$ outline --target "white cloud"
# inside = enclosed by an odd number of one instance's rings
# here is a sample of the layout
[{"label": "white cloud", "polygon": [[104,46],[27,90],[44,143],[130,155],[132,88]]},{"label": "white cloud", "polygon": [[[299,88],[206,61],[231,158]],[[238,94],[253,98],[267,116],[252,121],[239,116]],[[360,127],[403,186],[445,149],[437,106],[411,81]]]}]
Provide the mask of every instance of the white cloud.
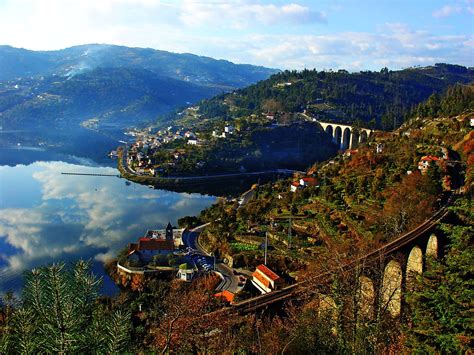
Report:
[{"label": "white cloud", "polygon": [[205,2],[190,0],[183,0],[181,7],[181,14],[179,17],[183,24],[190,26],[205,26],[222,27],[238,29],[246,28],[255,24],[262,24],[268,26],[274,25],[277,26],[284,24],[296,24],[320,22],[326,22],[326,14],[321,11],[316,11],[312,10],[308,7],[293,3],[283,5],[279,6],[274,4],[259,4],[252,1],[240,0],[225,2]]},{"label": "white cloud", "polygon": [[[58,162],[36,163],[32,179],[41,184],[41,200],[30,208],[9,208],[3,207],[0,211],[0,241],[15,248],[17,253],[10,254],[0,251],[0,259],[8,265],[0,267],[0,290],[4,283],[20,277],[22,271],[40,265],[59,260],[76,260],[80,257],[103,261],[113,256],[130,242],[135,240],[148,229],[164,227],[170,220],[174,222],[184,214],[196,214],[212,202],[212,198],[203,199],[191,194],[179,194],[171,192],[154,190],[154,199],[150,198],[151,190],[143,186],[125,187],[123,181],[116,178],[68,176],[61,175],[60,171],[77,171],[88,172],[91,168]],[[115,173],[116,169],[106,168],[93,168],[94,172]],[[8,170],[19,169],[29,171],[30,167],[2,168],[2,174],[8,174]]]},{"label": "white cloud", "polygon": [[[372,32],[331,31],[330,26],[315,26],[326,20],[326,14],[308,1],[253,1],[249,0],[209,1],[101,0],[74,1],[70,0],[45,0],[40,2],[31,0],[8,0],[0,12],[0,42],[33,49],[53,49],[87,43],[106,43],[140,47],[148,47],[176,52],[192,53],[240,63],[247,63],[287,69],[300,69],[306,67],[358,70],[379,68],[381,62],[393,63],[395,69],[402,63],[409,65],[428,63],[432,60],[472,65],[472,33],[464,30],[464,35],[452,37],[449,42],[440,35],[436,35],[401,23],[393,23],[382,25]],[[473,4],[473,0],[458,0],[438,14],[456,13],[458,6],[467,11]],[[337,23],[337,15],[330,6],[325,8],[335,18],[330,24]]]},{"label": "white cloud", "polygon": [[457,5],[446,5],[438,9],[433,12],[433,16],[436,18],[441,18],[450,16],[454,14],[458,14],[462,12],[462,7]]},{"label": "white cloud", "polygon": [[[443,18],[464,13],[470,14],[474,14],[474,0],[458,0],[457,2],[449,5],[445,5],[440,8],[432,12],[433,17],[438,18]],[[472,30],[472,25],[471,28]]]},{"label": "white cloud", "polygon": [[314,68],[321,69],[346,69],[350,70],[371,69],[378,69],[382,66],[387,66],[394,69],[416,65],[427,65],[439,62],[447,62],[468,65],[472,65],[472,47],[473,35],[437,36],[424,31],[413,30],[405,24],[398,23],[382,25],[376,33],[362,32],[347,32],[329,35],[317,35],[243,36],[238,39],[239,46],[232,45],[238,50],[227,49],[226,42],[217,41],[211,47],[218,46],[228,51],[232,60],[240,62],[245,59],[252,63],[257,63],[269,66],[278,66],[290,69]]}]

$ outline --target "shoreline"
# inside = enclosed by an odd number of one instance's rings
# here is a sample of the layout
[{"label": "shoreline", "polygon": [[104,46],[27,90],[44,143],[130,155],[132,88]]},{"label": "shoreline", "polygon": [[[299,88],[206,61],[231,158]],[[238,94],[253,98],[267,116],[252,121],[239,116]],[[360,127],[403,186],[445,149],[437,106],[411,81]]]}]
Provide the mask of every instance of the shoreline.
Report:
[{"label": "shoreline", "polygon": [[162,188],[173,188],[191,186],[197,184],[204,184],[215,183],[219,181],[234,181],[237,179],[242,179],[256,177],[266,177],[278,175],[290,176],[296,173],[305,173],[301,171],[285,169],[277,169],[266,171],[238,173],[232,173],[216,175],[186,176],[164,177],[159,177],[139,175],[132,173],[124,163],[124,154],[123,147],[119,147],[117,150],[118,162],[118,169],[122,177],[126,179],[137,183],[151,185]]}]

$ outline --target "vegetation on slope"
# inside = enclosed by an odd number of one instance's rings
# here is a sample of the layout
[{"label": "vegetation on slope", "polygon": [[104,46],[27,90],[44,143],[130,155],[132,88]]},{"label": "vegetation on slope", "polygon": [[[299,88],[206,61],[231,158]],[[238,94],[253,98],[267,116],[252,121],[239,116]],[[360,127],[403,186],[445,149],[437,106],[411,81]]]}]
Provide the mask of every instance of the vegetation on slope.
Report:
[{"label": "vegetation on slope", "polygon": [[[239,131],[225,139],[213,138],[208,133],[204,143],[197,145],[188,145],[185,140],[164,144],[153,156],[153,162],[156,168],[161,169],[165,176],[198,175],[204,175],[272,170],[277,169],[306,169],[312,162],[324,160],[335,154],[337,148],[330,139],[317,125],[307,122],[296,122],[275,127],[259,126]],[[179,158],[175,158],[176,152],[180,153]]]},{"label": "vegetation on slope", "polygon": [[205,117],[222,118],[240,117],[260,112],[299,112],[305,110],[324,120],[351,122],[362,121],[364,126],[369,125],[373,128],[389,130],[399,126],[413,107],[425,100],[434,93],[441,94],[451,85],[458,83],[464,84],[474,81],[474,70],[460,66],[444,64],[438,64],[432,67],[413,68],[397,71],[391,71],[385,68],[378,72],[367,71],[356,73],[349,73],[343,70],[332,72],[310,70],[282,72],[247,88],[206,100],[200,104],[200,111]]},{"label": "vegetation on slope", "polygon": [[474,317],[474,277],[472,267],[474,263],[474,216],[471,199],[463,199],[458,201],[452,209],[456,217],[452,223],[441,225],[441,229],[449,240],[449,246],[443,259],[429,258],[427,262],[427,271],[418,278],[416,286],[407,298],[411,310],[412,326],[406,328],[408,347],[414,351],[429,353],[460,353],[469,352],[474,345],[474,325],[472,321]]},{"label": "vegetation on slope", "polygon": [[[391,353],[414,351],[458,353],[472,349],[472,266],[473,258],[472,178],[474,149],[474,135],[469,124],[474,112],[463,104],[449,117],[411,119],[395,132],[376,135],[353,155],[315,166],[310,172],[320,183],[320,187],[305,188],[294,193],[288,192],[289,180],[259,187],[255,200],[242,207],[224,201],[202,213],[201,220],[212,222],[207,234],[207,243],[223,256],[229,254],[244,265],[260,262],[261,252],[252,248],[240,248],[238,242],[253,241],[266,231],[275,236],[272,242],[277,249],[270,254],[270,265],[279,271],[299,270],[298,276],[305,281],[325,272],[325,277],[313,282],[305,295],[270,317],[227,315],[223,312],[209,313],[219,308],[219,300],[212,296],[216,279],[197,279],[190,285],[138,278],[132,281],[134,291],[123,291],[119,297],[104,302],[94,294],[95,280],[82,270],[66,277],[60,266],[33,273],[19,302],[3,299],[1,323],[1,350],[5,352],[104,351],[221,353],[226,348],[231,352],[308,353]],[[383,302],[371,307],[362,307],[358,280],[364,265],[356,264],[354,268],[342,268],[395,235],[388,233],[395,225],[400,233],[414,226],[436,206],[441,189],[456,188],[464,184],[465,191],[452,210],[452,216],[435,232],[451,241],[441,260],[428,260],[428,268],[407,298],[409,305],[402,317],[393,318]],[[441,146],[454,157],[453,166],[432,165],[423,176],[417,172],[417,164],[422,154],[442,155]],[[84,346],[84,334],[107,334],[108,322],[118,310],[124,316],[129,310],[133,315],[114,324],[125,327],[107,337],[87,337],[91,342]],[[277,234],[286,235],[284,220],[291,216],[294,222],[290,249]],[[384,263],[383,256],[370,268],[375,281],[381,281]],[[381,153],[374,152],[376,143],[384,143]],[[85,325],[87,331],[78,333],[78,325]],[[132,324],[130,334],[126,328]]]}]

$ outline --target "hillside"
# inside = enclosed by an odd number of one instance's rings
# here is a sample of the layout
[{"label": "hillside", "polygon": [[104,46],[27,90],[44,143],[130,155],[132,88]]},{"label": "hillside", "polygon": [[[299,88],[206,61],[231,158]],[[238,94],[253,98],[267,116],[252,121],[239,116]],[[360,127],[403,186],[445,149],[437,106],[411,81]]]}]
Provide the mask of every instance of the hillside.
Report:
[{"label": "hillside", "polygon": [[226,61],[186,54],[178,54],[155,50],[106,45],[84,45],[57,51],[47,51],[37,52],[0,45],[0,128],[9,134],[2,134],[0,144],[7,145],[20,143],[24,145],[41,145],[83,156],[93,157],[84,151],[83,143],[88,131],[93,137],[97,156],[104,155],[109,150],[115,148],[119,140],[124,140],[123,129],[130,126],[137,126],[154,121],[159,116],[164,116],[174,110],[227,91],[246,86],[269,76],[277,70],[247,65],[237,65]]},{"label": "hillside", "polygon": [[27,78],[18,79],[12,82],[0,82],[0,115],[4,128],[9,129],[48,126],[59,120],[67,120],[71,123],[79,123],[87,119],[94,118],[103,119],[105,124],[110,124],[122,127],[136,123],[165,113],[178,106],[182,106],[216,94],[221,90],[210,87],[203,87],[192,83],[166,77],[160,76],[148,70],[136,68],[98,68],[71,77],[66,80],[56,75],[31,79]]},{"label": "hillside", "polygon": [[[278,169],[305,169],[310,162],[325,160],[336,153],[336,146],[331,143],[331,139],[316,125],[306,122],[295,122],[291,124],[274,127],[260,127],[227,135],[225,139],[208,137],[207,141],[201,138],[198,145],[192,145],[182,141],[166,144],[154,153],[152,161],[155,165],[155,169],[161,169],[165,175],[175,176],[180,175],[200,175],[273,170]],[[180,154],[177,160],[176,154]]]},{"label": "hillside", "polygon": [[[307,171],[305,184],[299,183],[301,176],[256,187],[240,201],[222,198],[198,217],[185,217],[179,220],[180,228],[209,222],[198,241],[218,259],[224,258],[238,280],[259,279],[258,270],[273,270],[265,273],[285,288],[260,296],[248,281],[241,292],[234,294],[225,290],[235,303],[229,305],[216,290],[222,279],[213,273],[203,273],[188,283],[180,281],[172,274],[168,277],[151,273],[127,275],[116,274],[116,261],[111,261],[107,267],[124,286],[119,295],[112,297],[99,296],[100,281],[85,260],[69,265],[57,263],[35,269],[25,275],[26,282],[19,298],[7,293],[0,304],[0,348],[5,354],[17,349],[26,352],[55,352],[61,344],[67,351],[150,353],[222,353],[222,348],[232,352],[253,353],[263,349],[269,353],[325,353],[330,354],[361,353],[469,353],[473,342],[472,312],[473,289],[472,266],[474,255],[472,239],[474,230],[472,205],[474,154],[473,107],[474,87],[451,88],[445,96],[426,101],[416,109],[424,115],[412,117],[394,132],[377,132],[357,150],[316,165]],[[407,260],[400,252],[390,255],[377,255],[372,261],[360,257],[417,225],[439,207],[446,213],[445,198],[458,189],[445,217],[425,236],[438,241],[422,251],[419,237]],[[266,308],[246,313],[240,301],[250,297],[245,307],[261,304]],[[269,241],[267,268],[263,267],[264,253],[261,247],[266,235]],[[402,266],[397,277],[389,271],[391,263]],[[397,301],[403,313],[393,314],[390,306]],[[120,259],[130,254],[127,247],[119,254]],[[284,302],[281,297],[291,291],[291,300]],[[65,342],[62,333],[74,341]],[[178,261],[173,252],[169,260]],[[67,320],[64,328],[58,321]],[[155,257],[152,266],[162,258]],[[422,253],[417,259],[415,249]],[[188,236],[197,232],[185,231]]]},{"label": "hillside", "polygon": [[102,44],[87,44],[54,51],[34,51],[6,46],[0,46],[0,80],[10,80],[20,77],[47,76],[54,74],[67,77],[92,70],[99,67],[128,68],[139,68],[148,70],[158,75],[206,86],[211,86],[229,90],[229,89],[245,87],[260,80],[266,79],[270,75],[275,73],[279,70],[249,65],[239,65],[223,60],[189,54],[180,54],[146,48],[133,48],[121,46]]},{"label": "hillside", "polygon": [[207,100],[200,104],[200,112],[205,118],[224,119],[240,117],[263,112],[300,112],[305,111],[323,120],[350,122],[360,121],[365,126],[388,130],[398,127],[411,109],[434,93],[442,94],[450,85],[457,83],[468,83],[474,81],[474,69],[455,65],[438,64],[431,67],[410,68],[398,71],[391,71],[385,68],[379,72],[370,71],[351,73],[344,70],[333,72],[310,70],[282,72],[247,88]]},{"label": "hillside", "polygon": [[[473,86],[464,89],[465,103],[459,105],[456,114],[439,116],[437,111],[434,116],[412,118],[394,132],[375,132],[367,143],[323,163],[315,164],[306,174],[258,187],[256,199],[236,210],[231,202],[215,205],[201,214],[202,222],[220,221],[210,224],[205,242],[209,250],[221,255],[231,255],[237,266],[250,267],[261,261],[261,251],[244,251],[234,248],[235,243],[244,240],[263,241],[262,232],[267,231],[272,244],[277,248],[277,255],[292,256],[302,260],[312,260],[330,246],[344,241],[350,244],[362,242],[374,245],[386,242],[413,228],[422,222],[438,208],[442,191],[452,191],[464,185],[466,190],[472,189],[473,177],[473,134],[470,121],[474,115],[471,103],[474,96]],[[452,102],[453,96],[448,94],[440,99],[441,105]],[[426,110],[431,106],[429,99],[422,107]],[[308,178],[308,183],[301,184],[300,178]],[[289,218],[293,220],[289,234]]]},{"label": "hillside", "polygon": [[[229,98],[239,94],[235,93],[203,102],[198,106],[192,106],[176,114],[172,125],[155,133],[144,132],[131,147],[135,158],[138,154],[143,155],[143,159],[134,159],[131,163],[141,174],[167,176],[200,175],[254,171],[260,171],[277,168],[304,169],[313,163],[326,159],[335,154],[338,146],[331,141],[329,134],[322,132],[312,113],[286,112],[266,113],[261,110],[255,110],[242,116],[234,117],[225,112],[233,109],[227,102]],[[472,85],[457,84],[447,88],[442,96],[435,92],[424,101],[412,106],[406,113],[406,117],[427,117],[450,116],[474,107],[474,103]],[[211,106],[218,112],[218,116],[202,113]],[[367,124],[358,120],[352,124],[355,130]],[[262,82],[253,87],[259,86],[266,82]]]}]

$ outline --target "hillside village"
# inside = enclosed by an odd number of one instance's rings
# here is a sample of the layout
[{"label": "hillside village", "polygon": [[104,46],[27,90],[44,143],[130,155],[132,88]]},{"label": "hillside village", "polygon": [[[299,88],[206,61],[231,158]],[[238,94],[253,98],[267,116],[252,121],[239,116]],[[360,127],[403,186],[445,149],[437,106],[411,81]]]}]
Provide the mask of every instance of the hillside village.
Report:
[{"label": "hillside village", "polygon": [[[468,137],[473,124],[471,114],[464,114],[455,118],[431,120],[416,119],[409,122],[393,133],[376,132],[356,149],[343,150],[333,159],[313,166],[304,174],[297,174],[292,178],[252,188],[253,194],[244,199],[223,200],[201,214],[197,221],[209,224],[198,236],[200,245],[197,250],[182,239],[187,229],[174,239],[174,247],[160,248],[168,240],[164,233],[161,239],[140,238],[138,243],[130,245],[122,265],[131,269],[138,266],[150,275],[151,270],[172,270],[174,276],[188,282],[203,275],[217,273],[223,280],[238,275],[240,288],[232,289],[222,281],[215,284],[216,295],[230,302],[269,292],[300,279],[306,264],[319,257],[329,243],[342,238],[347,240],[365,237],[380,242],[390,240],[386,229],[391,229],[395,236],[413,227],[434,211],[440,194],[462,188],[463,180],[459,143]],[[136,133],[137,141],[130,149],[128,158],[130,166],[146,169],[142,163],[147,157],[150,166],[150,155],[165,144],[177,142],[192,146],[201,134],[170,127],[153,134]],[[224,126],[221,133],[212,132],[209,139],[227,139],[230,135],[240,134],[230,126]],[[397,200],[388,194],[404,188],[406,194],[415,195],[408,200]],[[404,220],[392,214],[391,209],[405,209]],[[227,273],[215,268],[216,262],[228,268]],[[148,252],[150,256],[146,260],[142,257]],[[444,132],[453,132],[448,136],[443,137]],[[180,155],[175,151],[177,164]]]},{"label": "hillside village", "polygon": [[[137,175],[154,176],[172,176],[204,174],[235,173],[276,168],[285,168],[285,161],[289,168],[297,167],[301,168],[336,151],[329,143],[310,153],[310,146],[321,140],[322,132],[315,123],[309,124],[315,120],[299,113],[265,112],[258,115],[254,114],[234,121],[226,121],[211,123],[197,113],[200,107],[191,107],[181,112],[179,116],[187,117],[184,121],[178,120],[176,125],[169,126],[153,133],[151,128],[129,131],[128,134],[135,136],[135,142],[128,147],[127,164],[130,170]],[[301,124],[313,128],[304,134],[308,136],[313,134],[314,142],[300,138]],[[275,156],[285,154],[285,158],[281,157],[277,160],[271,157],[273,152]],[[189,124],[191,119],[192,124],[184,128],[183,123]],[[268,154],[263,155],[263,150],[268,150]],[[293,162],[296,157],[298,163]]]},{"label": "hillside village", "polygon": [[[238,117],[216,118],[204,113],[207,104],[182,111],[183,120],[195,118],[196,126],[175,123],[154,133],[151,129],[129,131],[137,139],[123,155],[128,170],[139,176],[184,176],[277,167],[289,156],[300,156],[297,162],[302,168],[290,177],[255,184],[238,198],[222,198],[196,216],[187,216],[178,220],[178,229],[169,224],[162,230],[150,230],[125,247],[116,259],[106,266],[120,289],[116,298],[99,297],[95,278],[89,274],[87,263],[80,261],[70,271],[61,264],[31,271],[26,290],[38,291],[38,277],[49,288],[51,275],[63,281],[61,291],[82,312],[82,299],[91,299],[89,311],[94,326],[102,316],[113,326],[90,328],[88,334],[106,334],[107,338],[120,337],[136,351],[189,352],[221,352],[232,342],[232,349],[244,352],[264,352],[261,345],[273,346],[269,352],[316,353],[322,349],[326,353],[400,352],[404,349],[422,349],[428,353],[435,349],[469,351],[473,340],[471,324],[464,321],[472,312],[472,198],[474,171],[474,135],[473,86],[459,86],[448,90],[444,97],[433,95],[425,102],[412,108],[405,122],[393,131],[373,130],[367,139],[345,149],[334,143],[334,137],[316,123],[311,112],[302,113],[304,106],[290,112],[266,107],[257,113],[246,112]],[[39,327],[28,311],[12,313],[9,303],[2,310],[5,344],[24,335],[37,337],[36,329],[28,330],[29,323]],[[297,83],[286,81],[277,90],[293,88]],[[71,290],[84,290],[85,297],[67,294]],[[22,307],[30,307],[31,295],[27,292]],[[362,129],[360,122],[353,122],[352,130]],[[21,335],[13,325],[26,329]]]}]

